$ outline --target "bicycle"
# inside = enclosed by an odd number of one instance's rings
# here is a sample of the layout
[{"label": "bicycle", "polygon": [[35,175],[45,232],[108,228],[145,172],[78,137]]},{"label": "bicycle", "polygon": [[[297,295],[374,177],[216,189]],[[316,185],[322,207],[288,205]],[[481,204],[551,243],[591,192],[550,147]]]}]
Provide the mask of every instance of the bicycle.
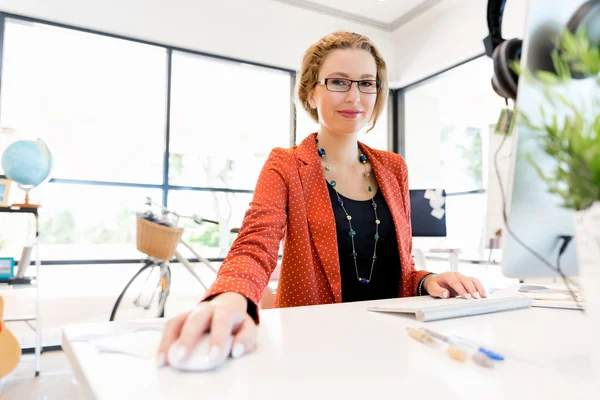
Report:
[{"label": "bicycle", "polygon": [[[170,292],[171,280],[170,260],[174,257],[184,266],[207,291],[207,286],[196,272],[192,263],[177,250],[178,245],[183,245],[196,257],[199,262],[205,265],[217,275],[217,270],[209,261],[195,250],[191,245],[181,238],[183,231],[179,226],[180,219],[190,220],[200,225],[204,222],[219,225],[217,221],[205,219],[197,215],[190,216],[179,214],[153,202],[151,198],[146,198],[145,206],[160,208],[162,213],[161,220],[173,218],[170,224],[161,225],[156,222],[145,221],[139,214],[137,228],[138,241],[137,246],[140,251],[148,256],[143,265],[129,281],[117,299],[110,315],[110,321],[149,318],[164,318],[165,305]],[[172,248],[162,251],[157,251],[145,244],[140,244],[139,234],[141,229],[161,229],[171,235],[171,239],[173,239]],[[234,228],[230,232],[237,233],[240,229]],[[165,243],[156,243],[163,246]]]}]

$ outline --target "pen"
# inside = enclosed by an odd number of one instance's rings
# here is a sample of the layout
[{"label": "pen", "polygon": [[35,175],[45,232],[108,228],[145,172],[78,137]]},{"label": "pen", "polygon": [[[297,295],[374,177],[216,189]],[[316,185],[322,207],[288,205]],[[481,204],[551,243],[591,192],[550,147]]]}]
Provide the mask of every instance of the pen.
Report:
[{"label": "pen", "polygon": [[[422,330],[418,330],[413,328],[407,327],[407,331],[410,336],[417,340],[421,342],[432,346],[438,344],[435,340],[433,335],[430,335],[426,332]],[[452,358],[458,361],[464,361],[467,357],[466,353],[457,346],[453,344],[449,344],[446,353]]]},{"label": "pen", "polygon": [[426,344],[430,345],[434,345],[436,344],[432,337],[429,336],[425,333],[416,329],[409,327],[405,328],[410,336],[419,341]]},{"label": "pen", "polygon": [[[475,363],[484,367],[490,368],[494,367],[493,358],[488,355],[489,350],[482,351],[486,349],[480,348],[476,348],[477,351],[472,354],[472,358]],[[449,344],[448,351],[450,355],[450,352],[453,347],[455,348],[451,352],[457,352],[456,348],[463,354],[459,356],[463,358],[462,362],[467,355],[457,346],[456,346],[455,342],[446,336],[432,331],[428,329],[422,328],[421,330],[425,333],[433,337]],[[495,355],[492,351],[491,353]]]},{"label": "pen", "polygon": [[475,349],[480,352],[484,354],[493,360],[498,361],[504,361],[505,357],[496,352],[493,351],[484,347],[473,344],[470,340],[460,337],[456,336],[452,336],[456,339],[468,347]]}]

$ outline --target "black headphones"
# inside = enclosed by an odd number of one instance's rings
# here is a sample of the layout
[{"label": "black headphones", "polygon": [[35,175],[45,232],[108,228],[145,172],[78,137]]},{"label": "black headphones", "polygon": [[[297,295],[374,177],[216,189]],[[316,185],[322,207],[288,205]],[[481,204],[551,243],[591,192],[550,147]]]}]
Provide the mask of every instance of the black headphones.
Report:
[{"label": "black headphones", "polygon": [[[486,54],[493,60],[494,74],[491,81],[494,91],[500,96],[506,99],[516,100],[519,76],[511,70],[512,61],[520,61],[522,48],[522,39],[516,39],[504,40],[501,33],[503,14],[506,0],[488,0],[487,13],[487,22],[489,34],[483,41]],[[590,43],[600,45],[600,0],[588,0],[579,7],[569,20],[566,27],[570,32],[575,33],[582,28],[586,29]],[[575,73],[571,73],[574,78],[583,78]]]}]

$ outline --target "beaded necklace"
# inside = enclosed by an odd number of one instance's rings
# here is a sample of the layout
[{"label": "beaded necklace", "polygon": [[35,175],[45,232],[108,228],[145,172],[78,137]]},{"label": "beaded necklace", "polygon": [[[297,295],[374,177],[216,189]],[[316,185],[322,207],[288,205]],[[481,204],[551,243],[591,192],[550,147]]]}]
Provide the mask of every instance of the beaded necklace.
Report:
[{"label": "beaded necklace", "polygon": [[[377,205],[374,199],[374,195],[372,196],[371,201],[375,216],[375,225],[374,246],[370,272],[368,278],[363,278],[359,275],[357,263],[357,255],[354,238],[356,233],[352,226],[352,218],[345,208],[343,200],[340,196],[336,188],[336,181],[331,179],[328,183],[334,190],[336,194],[338,203],[344,211],[349,227],[349,231],[348,233],[352,242],[352,255],[354,262],[357,280],[363,284],[367,284],[371,281],[374,265],[377,258],[377,245],[379,238],[379,233],[378,233],[380,221],[377,214]],[[325,171],[331,171],[331,167],[325,160],[326,151],[322,148],[318,147],[318,138],[317,141],[318,154],[325,162]],[[365,168],[364,177],[368,180],[370,174],[367,170],[366,164],[368,160],[366,156],[361,153],[359,157],[359,162],[361,162]],[[368,183],[368,191],[372,193],[374,188]]]}]

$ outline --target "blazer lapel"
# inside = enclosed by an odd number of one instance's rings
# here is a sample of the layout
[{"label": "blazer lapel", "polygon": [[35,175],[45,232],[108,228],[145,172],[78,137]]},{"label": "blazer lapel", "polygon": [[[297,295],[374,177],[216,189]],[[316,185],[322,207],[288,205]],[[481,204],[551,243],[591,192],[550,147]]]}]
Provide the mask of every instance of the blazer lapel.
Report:
[{"label": "blazer lapel", "polygon": [[[372,149],[359,142],[359,146],[363,152],[368,158],[380,189],[389,208],[394,223],[400,257],[401,260],[406,260],[405,254],[408,250],[406,247],[406,241],[402,239],[403,235],[410,231],[407,224],[404,203],[400,186],[398,182],[399,177],[396,177],[391,169],[386,166],[379,158]],[[409,269],[401,268],[404,271]],[[402,285],[402,278],[399,283]],[[412,257],[409,253],[408,257]]]},{"label": "blazer lapel", "polygon": [[335,302],[340,303],[342,299],[341,294],[341,280],[337,238],[335,220],[327,185],[317,151],[315,133],[303,140],[297,148],[297,157],[301,162],[298,169],[307,207],[307,215],[310,234],[315,245],[316,250],[334,296]]}]

